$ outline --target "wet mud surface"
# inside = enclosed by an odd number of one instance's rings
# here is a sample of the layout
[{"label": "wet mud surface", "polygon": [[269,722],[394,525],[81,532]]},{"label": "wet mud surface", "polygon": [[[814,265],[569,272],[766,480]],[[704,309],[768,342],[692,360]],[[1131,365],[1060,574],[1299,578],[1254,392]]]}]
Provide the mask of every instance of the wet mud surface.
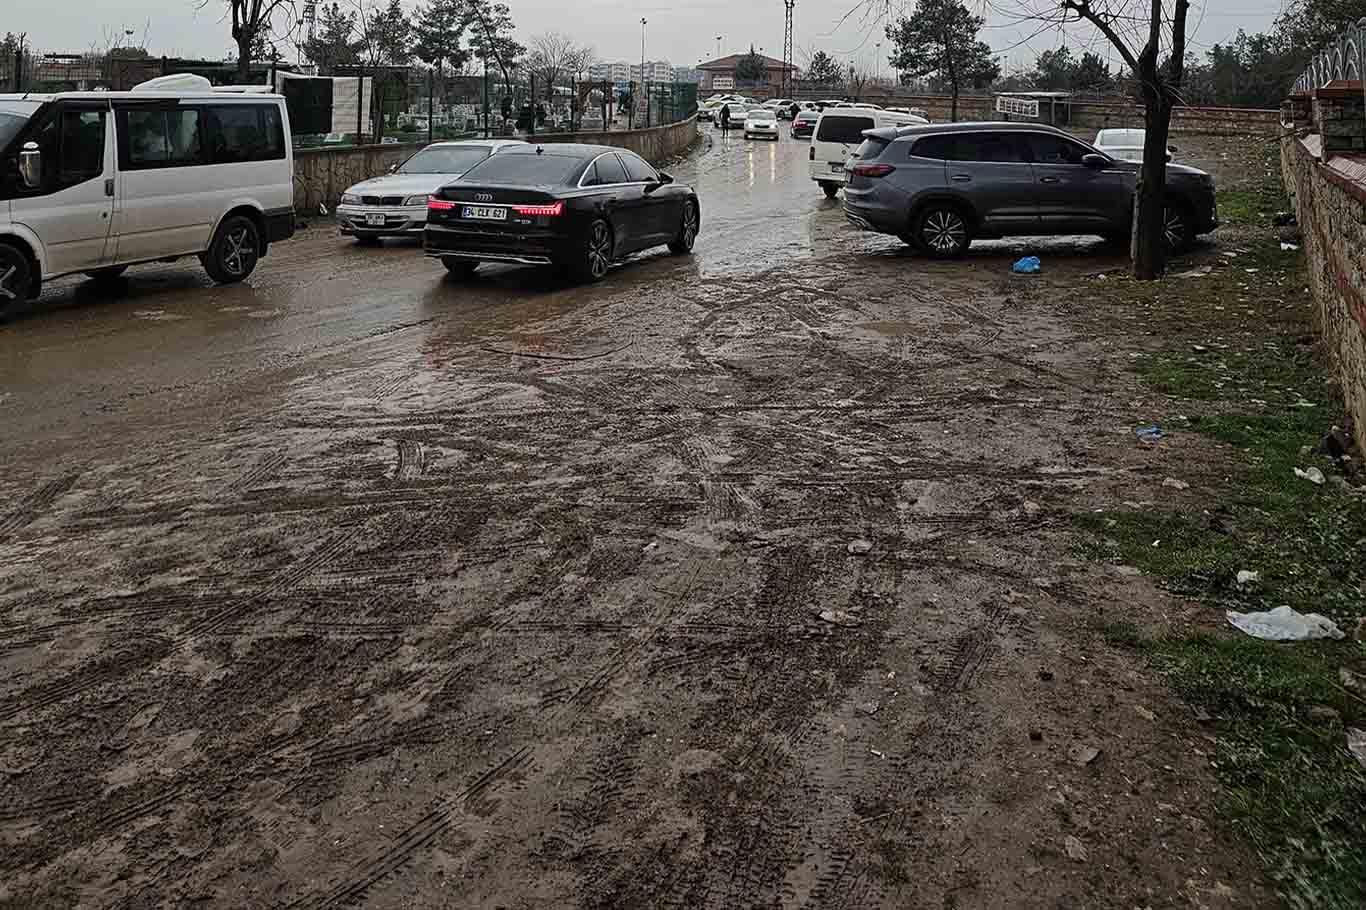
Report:
[{"label": "wet mud surface", "polygon": [[[135,269],[114,293],[80,281],[57,282],[34,312],[0,329],[0,802],[0,905],[48,907],[794,907],[1251,906],[1257,901],[1225,884],[1241,860],[1207,822],[1208,772],[1180,734],[1137,718],[1131,705],[1166,697],[1115,653],[1091,653],[1071,637],[1077,624],[1136,595],[1072,557],[1058,515],[1148,469],[1104,455],[1124,390],[1112,340],[1088,336],[1048,294],[1008,275],[1024,243],[985,244],[962,263],[928,263],[888,238],[856,234],[808,178],[805,143],[749,144],[730,136],[674,170],[701,194],[704,226],[695,257],[641,256],[590,289],[524,269],[496,268],[459,283],[406,242],[362,250],[321,225],[274,249],[248,286],[217,290],[191,265]],[[1029,244],[1063,278],[1123,265],[1095,242]],[[1101,761],[1076,761],[1077,742],[1099,748]]]}]

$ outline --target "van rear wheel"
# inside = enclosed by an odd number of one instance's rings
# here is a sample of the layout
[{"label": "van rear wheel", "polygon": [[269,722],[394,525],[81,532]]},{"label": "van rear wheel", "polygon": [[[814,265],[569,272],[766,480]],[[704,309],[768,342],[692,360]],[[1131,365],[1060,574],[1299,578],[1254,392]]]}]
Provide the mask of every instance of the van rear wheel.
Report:
[{"label": "van rear wheel", "polygon": [[259,229],[253,220],[243,215],[235,215],[226,219],[220,227],[209,248],[201,257],[205,270],[214,281],[220,284],[236,283],[246,279],[254,270],[259,259],[261,246]]},{"label": "van rear wheel", "polygon": [[834,183],[826,181],[827,182],[821,182],[821,186],[825,194],[828,199],[835,199],[839,191],[839,186]]},{"label": "van rear wheel", "polygon": [[21,251],[6,243],[0,243],[0,320],[17,311],[26,304],[33,292],[33,275],[30,261]]}]

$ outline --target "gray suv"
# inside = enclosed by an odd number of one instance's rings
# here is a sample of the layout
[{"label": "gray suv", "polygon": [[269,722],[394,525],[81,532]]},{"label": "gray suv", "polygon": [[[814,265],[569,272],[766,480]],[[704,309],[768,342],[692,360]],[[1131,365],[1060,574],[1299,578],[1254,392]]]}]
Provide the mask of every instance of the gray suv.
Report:
[{"label": "gray suv", "polygon": [[[863,230],[894,235],[935,257],[962,256],[973,239],[1021,235],[1094,234],[1120,244],[1129,242],[1135,186],[1140,164],[1113,158],[1053,127],[1020,123],[982,122],[870,130],[845,167],[850,172],[843,206],[848,219]],[[1177,252],[1189,247],[1196,236],[1218,227],[1213,177],[1198,169],[1169,163],[1167,170],[1166,232],[1169,244]]]}]

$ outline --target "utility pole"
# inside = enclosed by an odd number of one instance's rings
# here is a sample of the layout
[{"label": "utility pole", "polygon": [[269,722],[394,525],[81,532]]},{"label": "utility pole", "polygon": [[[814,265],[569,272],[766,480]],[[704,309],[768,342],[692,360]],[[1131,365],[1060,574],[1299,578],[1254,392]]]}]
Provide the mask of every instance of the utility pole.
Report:
[{"label": "utility pole", "polygon": [[791,75],[793,60],[794,9],[796,0],[784,0],[786,13],[783,61],[784,68],[782,77],[783,97],[791,98],[793,94],[792,79]]},{"label": "utility pole", "polygon": [[[641,77],[640,82],[641,90],[646,93],[647,103],[647,115],[644,127],[649,128],[648,109],[648,89],[646,85],[646,32],[647,18],[642,17],[640,21],[642,28],[641,55]],[[633,99],[638,107],[639,98]]]}]

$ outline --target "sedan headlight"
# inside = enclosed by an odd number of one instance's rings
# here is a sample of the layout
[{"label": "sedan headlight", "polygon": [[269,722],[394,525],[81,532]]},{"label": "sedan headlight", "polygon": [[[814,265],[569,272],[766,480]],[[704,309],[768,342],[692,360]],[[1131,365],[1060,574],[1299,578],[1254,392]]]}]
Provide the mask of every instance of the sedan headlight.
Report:
[{"label": "sedan headlight", "polygon": [[361,198],[357,195],[349,193],[344,193],[341,198],[341,204],[346,205],[361,205]]},{"label": "sedan headlight", "polygon": [[405,198],[403,202],[403,206],[427,206],[429,195],[424,193],[419,195],[412,195]]}]

